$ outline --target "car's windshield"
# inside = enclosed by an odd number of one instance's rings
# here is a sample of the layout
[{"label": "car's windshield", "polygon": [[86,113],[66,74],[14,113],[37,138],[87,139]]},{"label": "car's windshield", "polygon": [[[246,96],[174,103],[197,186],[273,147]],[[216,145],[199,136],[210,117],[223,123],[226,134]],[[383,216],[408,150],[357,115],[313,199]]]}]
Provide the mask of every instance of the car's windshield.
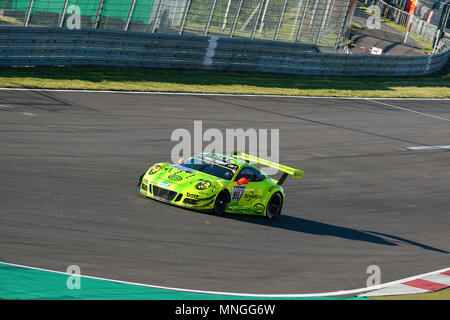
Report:
[{"label": "car's windshield", "polygon": [[206,159],[196,158],[192,157],[184,161],[181,165],[188,168],[199,171],[218,177],[222,179],[231,180],[234,175],[235,171],[231,169],[226,168],[222,166],[217,165],[210,161],[204,160]]}]

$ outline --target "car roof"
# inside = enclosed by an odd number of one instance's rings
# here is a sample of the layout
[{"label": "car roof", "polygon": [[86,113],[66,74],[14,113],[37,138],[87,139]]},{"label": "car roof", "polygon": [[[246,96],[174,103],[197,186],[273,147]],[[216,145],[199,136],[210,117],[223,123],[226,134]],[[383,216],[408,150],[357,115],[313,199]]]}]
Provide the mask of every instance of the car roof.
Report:
[{"label": "car roof", "polygon": [[[250,167],[257,170],[259,172],[266,176],[267,176],[267,174],[259,168],[243,160],[239,159],[229,156],[221,154],[215,153],[198,153],[200,154],[195,154],[191,157],[197,157],[202,158],[206,156],[231,164],[232,164],[239,167],[236,171],[239,170],[244,167]],[[223,166],[219,163],[216,164]]]},{"label": "car roof", "polygon": [[240,159],[225,155],[216,153],[200,153],[198,154],[194,154],[193,157],[199,157],[204,158],[202,157],[207,156],[221,161],[239,166],[239,168],[245,165],[247,165],[253,167],[252,165]]}]

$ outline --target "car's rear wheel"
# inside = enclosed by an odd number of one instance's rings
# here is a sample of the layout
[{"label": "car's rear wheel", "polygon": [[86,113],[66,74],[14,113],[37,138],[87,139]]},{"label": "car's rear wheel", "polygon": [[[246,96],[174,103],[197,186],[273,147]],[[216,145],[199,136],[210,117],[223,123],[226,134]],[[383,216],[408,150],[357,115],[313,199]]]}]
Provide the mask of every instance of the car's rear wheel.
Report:
[{"label": "car's rear wheel", "polygon": [[281,193],[277,192],[271,196],[271,197],[268,202],[266,210],[266,217],[269,219],[273,219],[279,216],[280,216],[283,204],[283,199]]},{"label": "car's rear wheel", "polygon": [[229,200],[229,199],[228,195],[226,191],[221,191],[217,196],[215,201],[214,204],[214,213],[219,215],[224,213],[227,207]]}]

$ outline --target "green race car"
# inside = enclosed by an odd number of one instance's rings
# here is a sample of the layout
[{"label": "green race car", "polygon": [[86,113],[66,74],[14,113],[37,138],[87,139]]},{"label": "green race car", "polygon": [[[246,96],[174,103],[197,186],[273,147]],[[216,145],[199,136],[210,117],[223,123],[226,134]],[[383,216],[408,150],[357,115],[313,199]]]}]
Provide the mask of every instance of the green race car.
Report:
[{"label": "green race car", "polygon": [[[295,169],[266,160],[242,153],[235,152],[232,157],[213,153],[201,153],[185,160],[181,158],[178,164],[163,162],[154,165],[139,178],[137,191],[144,196],[174,205],[196,210],[212,212],[217,214],[228,213],[237,213],[264,216],[270,219],[280,216],[285,196],[282,184],[288,175],[292,175],[296,179],[303,178],[303,171]],[[250,162],[274,168],[284,173],[278,181],[271,178]]]}]

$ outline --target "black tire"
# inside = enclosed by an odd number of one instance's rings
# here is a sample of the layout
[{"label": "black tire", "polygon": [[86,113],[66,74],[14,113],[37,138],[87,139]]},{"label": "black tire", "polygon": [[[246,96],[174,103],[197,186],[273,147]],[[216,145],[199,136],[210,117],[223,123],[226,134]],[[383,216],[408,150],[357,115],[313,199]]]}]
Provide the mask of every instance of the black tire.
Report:
[{"label": "black tire", "polygon": [[213,210],[215,214],[220,215],[224,213],[227,207],[229,201],[229,197],[226,191],[221,191],[216,197]]},{"label": "black tire", "polygon": [[280,216],[283,204],[283,198],[281,194],[282,193],[277,192],[272,195],[267,204],[266,211],[266,216],[268,219],[272,219],[276,218]]}]

